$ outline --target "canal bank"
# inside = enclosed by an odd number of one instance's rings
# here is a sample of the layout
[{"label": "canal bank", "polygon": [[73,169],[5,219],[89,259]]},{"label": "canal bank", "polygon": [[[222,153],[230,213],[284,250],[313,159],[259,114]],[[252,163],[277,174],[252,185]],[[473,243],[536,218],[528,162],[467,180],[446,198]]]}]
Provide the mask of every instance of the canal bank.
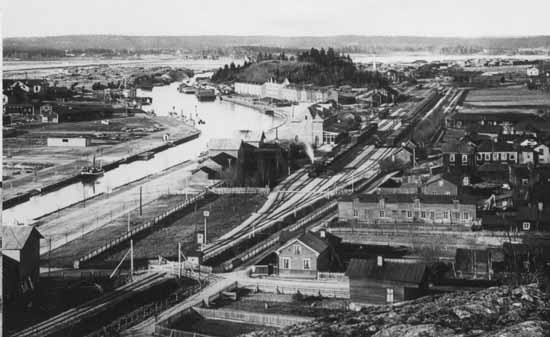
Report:
[{"label": "canal bank", "polygon": [[222,100],[229,102],[250,108],[267,115],[266,111],[273,111],[273,117],[280,119],[280,123],[267,130],[268,131],[278,128],[282,126],[288,122],[288,115],[286,111],[282,109],[273,107],[269,105],[265,104],[256,104],[249,99],[244,98],[246,97],[236,96],[234,95],[230,97],[228,96],[222,96]]},{"label": "canal bank", "polygon": [[[31,197],[41,194],[55,191],[81,180],[79,176],[81,163],[79,160],[69,165],[62,165],[66,167],[56,166],[42,170],[33,177],[30,177],[30,184],[24,182],[20,187],[13,187],[14,182],[8,181],[9,188],[4,189],[4,195],[8,197],[2,201],[3,210],[5,210],[30,200]],[[122,150],[116,158],[107,159],[102,166],[106,173],[124,164],[131,163],[140,159],[139,157],[147,152],[156,153],[163,151],[173,146],[179,145],[197,138],[201,135],[201,131],[193,128],[179,137],[169,142],[162,142],[154,144],[144,144],[142,140],[133,141],[132,146],[139,147],[139,150],[128,155],[122,155]],[[58,171],[65,171],[62,176],[54,180],[50,180],[51,174],[57,175]],[[151,137],[161,137],[167,131],[164,131],[151,135]],[[16,195],[12,196],[15,191],[22,191]],[[127,144],[119,144],[118,147],[123,147]],[[103,160],[103,157],[99,157],[98,160]],[[44,179],[47,182],[41,183]]]}]

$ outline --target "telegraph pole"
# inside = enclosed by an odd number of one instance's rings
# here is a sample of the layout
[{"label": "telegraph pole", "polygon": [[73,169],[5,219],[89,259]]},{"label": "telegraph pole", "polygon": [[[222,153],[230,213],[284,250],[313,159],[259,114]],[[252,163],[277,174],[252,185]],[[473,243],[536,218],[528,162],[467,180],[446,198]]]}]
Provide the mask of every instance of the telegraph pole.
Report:
[{"label": "telegraph pole", "polygon": [[142,186],[140,186],[140,216],[142,216]]}]

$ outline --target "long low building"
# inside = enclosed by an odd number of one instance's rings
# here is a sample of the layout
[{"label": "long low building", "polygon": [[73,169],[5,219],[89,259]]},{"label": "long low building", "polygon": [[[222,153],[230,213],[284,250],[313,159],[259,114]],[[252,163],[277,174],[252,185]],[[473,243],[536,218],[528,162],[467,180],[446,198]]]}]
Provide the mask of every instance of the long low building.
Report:
[{"label": "long low building", "polygon": [[237,94],[271,98],[296,102],[323,102],[331,99],[337,101],[338,99],[338,95],[337,91],[331,88],[319,88],[293,85],[286,79],[281,83],[276,82],[273,79],[262,84],[256,83],[236,82],[234,85],[234,89]]},{"label": "long low building", "polygon": [[476,212],[476,203],[472,200],[467,200],[463,197],[442,195],[430,195],[392,194],[388,195],[374,194],[360,194],[341,198],[338,202],[338,216],[341,221],[356,221],[362,223],[399,223],[422,222],[433,224],[458,225],[470,226],[476,223],[477,219]]}]

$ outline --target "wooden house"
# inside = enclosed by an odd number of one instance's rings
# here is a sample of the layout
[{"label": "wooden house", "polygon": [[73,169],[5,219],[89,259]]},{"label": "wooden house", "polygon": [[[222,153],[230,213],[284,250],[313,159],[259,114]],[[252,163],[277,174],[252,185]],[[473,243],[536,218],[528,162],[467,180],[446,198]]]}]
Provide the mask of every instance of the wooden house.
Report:
[{"label": "wooden house", "polygon": [[386,261],[380,256],[376,259],[351,259],[345,274],[349,277],[350,287],[350,297],[352,302],[358,304],[388,304],[399,302],[416,298],[424,295],[427,288],[427,268],[425,264],[396,260],[390,261]]}]

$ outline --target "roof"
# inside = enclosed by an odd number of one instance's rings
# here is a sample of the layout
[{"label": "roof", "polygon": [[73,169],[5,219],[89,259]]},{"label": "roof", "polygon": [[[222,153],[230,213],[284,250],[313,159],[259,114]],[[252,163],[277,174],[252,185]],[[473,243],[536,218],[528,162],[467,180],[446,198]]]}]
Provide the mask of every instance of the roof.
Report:
[{"label": "roof", "polygon": [[507,142],[497,141],[499,142],[494,142],[489,140],[485,140],[480,143],[478,148],[478,152],[493,152],[493,151],[497,152],[501,151],[510,152],[516,151],[513,144]]},{"label": "roof", "polygon": [[207,144],[207,148],[210,150],[232,150],[237,151],[239,148],[241,144],[241,140],[239,139],[227,138],[214,138],[209,140]]},{"label": "roof", "polygon": [[289,240],[286,244],[279,248],[277,251],[278,252],[282,250],[297,241],[299,241],[313,250],[319,254],[326,250],[329,246],[328,243],[316,235],[310,232],[308,232],[293,240]]},{"label": "roof", "polygon": [[509,165],[505,164],[497,163],[488,162],[490,163],[485,163],[478,167],[477,171],[481,173],[483,172],[486,173],[494,172],[507,173],[509,170]]},{"label": "roof", "polygon": [[229,166],[229,161],[233,164],[235,163],[236,159],[235,157],[230,155],[225,152],[221,152],[216,155],[209,158],[216,163],[222,166],[222,167],[226,167]]},{"label": "roof", "polygon": [[33,226],[21,225],[16,226],[10,225],[3,225],[2,228],[2,249],[19,250],[23,248],[29,238],[33,233],[38,234],[39,238],[43,238],[39,231]]},{"label": "roof", "polygon": [[388,203],[413,203],[415,199],[419,199],[421,203],[428,204],[452,204],[454,200],[458,200],[462,204],[476,204],[475,200],[467,195],[454,196],[448,195],[413,194],[408,194],[395,193],[391,194],[357,194],[349,196],[345,196],[340,199],[342,201],[353,201],[356,197],[361,202],[365,202],[378,203],[382,198]]},{"label": "roof", "polygon": [[455,142],[444,143],[441,148],[442,153],[472,153],[474,149],[474,147],[465,142],[457,141],[453,141]]},{"label": "roof", "polygon": [[384,261],[383,265],[379,267],[375,259],[351,259],[345,274],[351,279],[371,279],[383,281],[388,281],[412,283],[420,284],[421,283],[426,273],[427,269],[426,265],[421,263],[413,263],[394,261]]},{"label": "roof", "polygon": [[454,175],[453,175],[446,173],[439,173],[441,174],[436,174],[432,176],[428,179],[424,185],[428,185],[437,182],[442,179],[447,181],[458,186],[459,184],[460,186],[460,178]]},{"label": "roof", "polygon": [[516,111],[517,112],[508,112],[488,111],[482,112],[476,109],[475,109],[470,112],[465,112],[470,110],[464,110],[461,112],[456,113],[452,118],[456,120],[471,121],[479,121],[483,120],[488,121],[504,121],[517,122],[529,120],[538,122],[543,121],[540,117],[534,114]]}]

